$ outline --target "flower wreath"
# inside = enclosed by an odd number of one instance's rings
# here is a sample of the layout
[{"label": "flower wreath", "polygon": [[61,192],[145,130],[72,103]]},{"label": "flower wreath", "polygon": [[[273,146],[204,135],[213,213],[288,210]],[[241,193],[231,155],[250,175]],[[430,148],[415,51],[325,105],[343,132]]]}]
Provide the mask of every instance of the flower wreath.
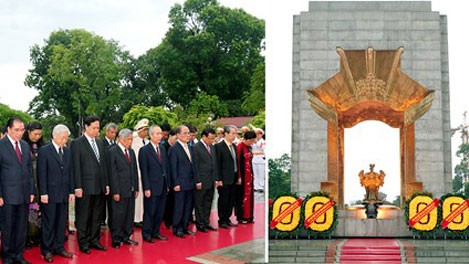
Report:
[{"label": "flower wreath", "polygon": [[[302,222],[302,215],[298,207],[292,214],[293,215],[291,219],[290,223],[284,223],[280,222],[279,224],[282,224],[280,228],[278,225],[273,229],[269,229],[270,237],[281,237],[294,236],[298,235],[298,228]],[[280,209],[279,207],[282,203],[282,201],[290,204],[298,199],[300,197],[295,193],[284,193],[286,194],[281,194],[272,199],[272,202],[269,202],[269,226],[274,217],[274,210],[279,211]],[[276,216],[281,212],[276,212],[275,216]]]},{"label": "flower wreath", "polygon": [[425,223],[422,223],[422,220],[417,223],[412,227],[409,224],[409,219],[417,214],[417,207],[419,203],[423,203],[428,204],[433,201],[433,197],[432,193],[425,192],[423,193],[414,193],[409,200],[406,201],[405,206],[405,217],[406,223],[414,235],[422,236],[426,236],[433,235],[435,231],[439,228],[441,221],[441,214],[438,213],[438,207],[431,211],[429,215],[424,217],[423,219],[427,218],[429,220]]},{"label": "flower wreath", "polygon": [[336,204],[335,204],[322,215],[317,218],[309,227],[305,227],[304,224],[307,218],[312,215],[313,205],[318,203],[325,204],[329,201],[334,199],[327,193],[319,191],[320,192],[313,192],[306,196],[301,209],[301,214],[303,218],[302,225],[305,228],[308,235],[330,235],[336,228],[338,221],[338,212]]},{"label": "flower wreath", "polygon": [[[463,236],[469,234],[469,216],[468,209],[464,210],[462,219],[460,215],[453,220],[461,219],[460,223],[450,223],[447,228],[443,229],[445,233],[454,236]],[[462,202],[468,198],[461,194],[446,194],[441,197],[441,210],[439,210],[439,219],[444,220],[452,210],[456,208],[450,208],[452,204],[456,204],[454,203],[460,204],[462,199]]]}]

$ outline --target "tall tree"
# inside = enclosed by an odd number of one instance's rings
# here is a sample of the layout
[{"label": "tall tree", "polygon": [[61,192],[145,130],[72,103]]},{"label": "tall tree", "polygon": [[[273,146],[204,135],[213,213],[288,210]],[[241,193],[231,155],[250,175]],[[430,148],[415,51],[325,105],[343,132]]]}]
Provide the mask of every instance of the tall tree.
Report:
[{"label": "tall tree", "polygon": [[132,72],[132,66],[134,62],[128,52],[122,50],[114,40],[106,40],[99,36],[81,29],[59,30],[52,33],[42,46],[34,45],[30,53],[33,66],[26,78],[25,84],[39,91],[39,93],[30,104],[30,112],[37,118],[42,118],[54,115],[64,116],[65,122],[76,136],[80,133],[79,126],[83,117],[90,114],[94,114],[100,117],[103,124],[110,121],[119,122],[124,114],[131,106],[128,101],[134,99],[129,76]]},{"label": "tall tree", "polygon": [[453,192],[455,192],[462,193],[463,189],[463,185],[464,187],[464,191],[467,186],[463,183],[467,183],[469,180],[469,169],[468,165],[469,159],[469,144],[462,143],[459,147],[458,151],[456,152],[456,156],[460,158],[461,158],[460,163],[455,166],[455,173],[453,179]]},{"label": "tall tree", "polygon": [[265,63],[260,63],[256,68],[251,79],[250,90],[245,92],[243,96],[243,102],[241,106],[244,111],[250,114],[259,114],[260,111],[265,110]]},{"label": "tall tree", "polygon": [[20,117],[26,124],[34,119],[28,114],[22,111],[16,110],[11,108],[7,105],[0,103],[0,127],[7,124],[8,119],[12,118],[13,117]]},{"label": "tall tree", "polygon": [[133,129],[134,127],[141,119],[146,118],[150,121],[150,125],[160,125],[164,123],[170,124],[173,127],[177,125],[177,115],[174,113],[167,110],[160,106],[158,107],[149,107],[138,105],[133,107],[124,115],[122,124],[120,124],[120,128],[126,128]]},{"label": "tall tree", "polygon": [[159,72],[158,82],[154,84],[156,89],[160,89],[169,96],[171,102],[187,107],[193,98],[201,92],[218,96],[221,102],[230,102],[230,105],[236,105],[236,110],[241,109],[242,97],[246,91],[249,91],[251,79],[257,65],[264,62],[261,52],[263,48],[264,32],[264,21],[256,18],[240,9],[232,9],[221,6],[216,0],[187,0],[183,5],[175,4],[169,14],[170,28],[161,44],[147,56],[154,56],[154,62]]}]

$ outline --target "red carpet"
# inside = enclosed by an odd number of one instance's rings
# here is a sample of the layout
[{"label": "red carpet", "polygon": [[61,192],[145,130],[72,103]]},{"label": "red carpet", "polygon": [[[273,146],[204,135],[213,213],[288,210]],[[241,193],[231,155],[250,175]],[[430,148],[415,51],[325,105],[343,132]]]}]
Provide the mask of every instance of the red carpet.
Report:
[{"label": "red carpet", "polygon": [[400,249],[399,245],[395,239],[348,239],[343,245],[341,251],[340,263],[388,263],[401,263]]},{"label": "red carpet", "polygon": [[[207,233],[197,232],[196,236],[186,236],[185,240],[173,236],[170,230],[163,227],[161,229],[162,235],[169,237],[168,241],[161,241],[157,240],[154,244],[142,243],[141,229],[135,228],[133,239],[139,242],[138,246],[123,245],[121,248],[117,249],[112,248],[110,234],[107,230],[103,230],[105,235],[101,238],[101,243],[109,249],[104,252],[91,249],[91,254],[89,255],[79,252],[76,240],[76,235],[70,235],[68,241],[65,246],[67,250],[71,252],[76,256],[71,260],[56,256],[53,262],[57,264],[64,263],[85,263],[89,264],[98,263],[102,264],[109,263],[154,263],[158,264],[175,263],[195,263],[185,259],[192,256],[205,253],[251,240],[264,237],[264,203],[256,203],[255,222],[254,224],[241,225],[227,229],[220,229],[217,231],[210,231]],[[47,263],[41,258],[39,247],[35,247],[25,252],[24,257],[33,263]],[[213,210],[211,217],[211,221],[212,225],[217,226],[218,214]],[[195,232],[195,225],[190,225],[191,229]],[[236,222],[234,217],[232,221]]]}]

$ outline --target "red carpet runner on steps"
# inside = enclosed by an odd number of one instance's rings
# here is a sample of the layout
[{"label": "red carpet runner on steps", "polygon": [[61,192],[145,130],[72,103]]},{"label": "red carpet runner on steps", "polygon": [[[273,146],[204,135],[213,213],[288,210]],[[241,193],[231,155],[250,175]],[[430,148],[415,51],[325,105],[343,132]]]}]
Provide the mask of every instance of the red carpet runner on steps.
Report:
[{"label": "red carpet runner on steps", "polygon": [[[196,263],[186,258],[193,256],[209,252],[237,244],[264,237],[264,203],[255,203],[255,223],[251,224],[241,225],[227,229],[220,229],[217,231],[210,231],[207,233],[198,232],[195,236],[188,236],[184,239],[176,238],[171,232],[162,225],[161,229],[161,233],[169,238],[168,241],[162,241],[156,240],[154,244],[142,243],[141,229],[135,228],[133,239],[139,242],[139,246],[133,246],[125,245],[118,249],[112,248],[110,234],[107,230],[103,229],[103,236],[100,242],[109,249],[105,252],[92,249],[90,255],[79,252],[77,243],[76,235],[70,235],[68,241],[65,245],[66,249],[74,254],[74,259],[66,259],[58,256],[54,257],[53,264],[62,264],[66,263],[73,264],[78,263],[93,264],[97,263],[101,264],[140,263],[173,264],[174,263]],[[26,251],[24,255],[27,260],[33,263],[47,263],[42,259],[38,246]],[[211,218],[211,222],[213,226],[217,227],[218,216],[216,211],[212,211]],[[195,227],[192,223],[189,228],[196,232]],[[235,217],[231,217],[232,221],[236,222]]]},{"label": "red carpet runner on steps", "polygon": [[400,247],[396,239],[377,239],[372,238],[370,239],[349,239],[342,245],[341,249],[340,264],[364,263],[368,264],[375,263],[383,263],[388,264],[401,263]]}]

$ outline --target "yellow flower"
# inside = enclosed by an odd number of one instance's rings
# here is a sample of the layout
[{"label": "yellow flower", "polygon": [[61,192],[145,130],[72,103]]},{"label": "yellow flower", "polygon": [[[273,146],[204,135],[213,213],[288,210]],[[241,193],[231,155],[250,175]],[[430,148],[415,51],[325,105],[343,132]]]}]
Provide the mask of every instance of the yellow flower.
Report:
[{"label": "yellow flower", "polygon": [[[455,218],[454,218],[452,222],[448,224],[448,229],[454,231],[463,231],[467,229],[469,225],[469,212],[466,208],[460,215]],[[442,208],[442,216],[443,220],[454,210],[461,204],[465,202],[463,198],[456,196],[449,196],[443,201]]]},{"label": "yellow flower", "polygon": [[[318,217],[309,227],[312,231],[321,232],[326,231],[332,227],[334,220],[334,206],[328,209],[325,213]],[[315,212],[321,208],[325,204],[331,200],[329,198],[321,196],[316,196],[311,198],[306,202],[305,207],[305,221]]]},{"label": "yellow flower", "polygon": [[[294,230],[298,227],[300,220],[301,205],[294,210],[291,214],[287,216],[278,223],[275,228],[280,231],[289,232]],[[287,208],[293,203],[296,203],[297,198],[290,196],[282,196],[275,200],[272,209],[272,219],[274,219],[283,211]]]},{"label": "yellow flower", "polygon": [[[426,216],[425,216],[418,222],[412,228],[419,231],[429,231],[433,230],[436,226],[438,218],[438,207],[436,207]],[[410,201],[409,206],[409,219],[412,219],[417,213],[421,211],[429,204],[433,203],[433,199],[428,196],[419,195],[415,197]]]}]

